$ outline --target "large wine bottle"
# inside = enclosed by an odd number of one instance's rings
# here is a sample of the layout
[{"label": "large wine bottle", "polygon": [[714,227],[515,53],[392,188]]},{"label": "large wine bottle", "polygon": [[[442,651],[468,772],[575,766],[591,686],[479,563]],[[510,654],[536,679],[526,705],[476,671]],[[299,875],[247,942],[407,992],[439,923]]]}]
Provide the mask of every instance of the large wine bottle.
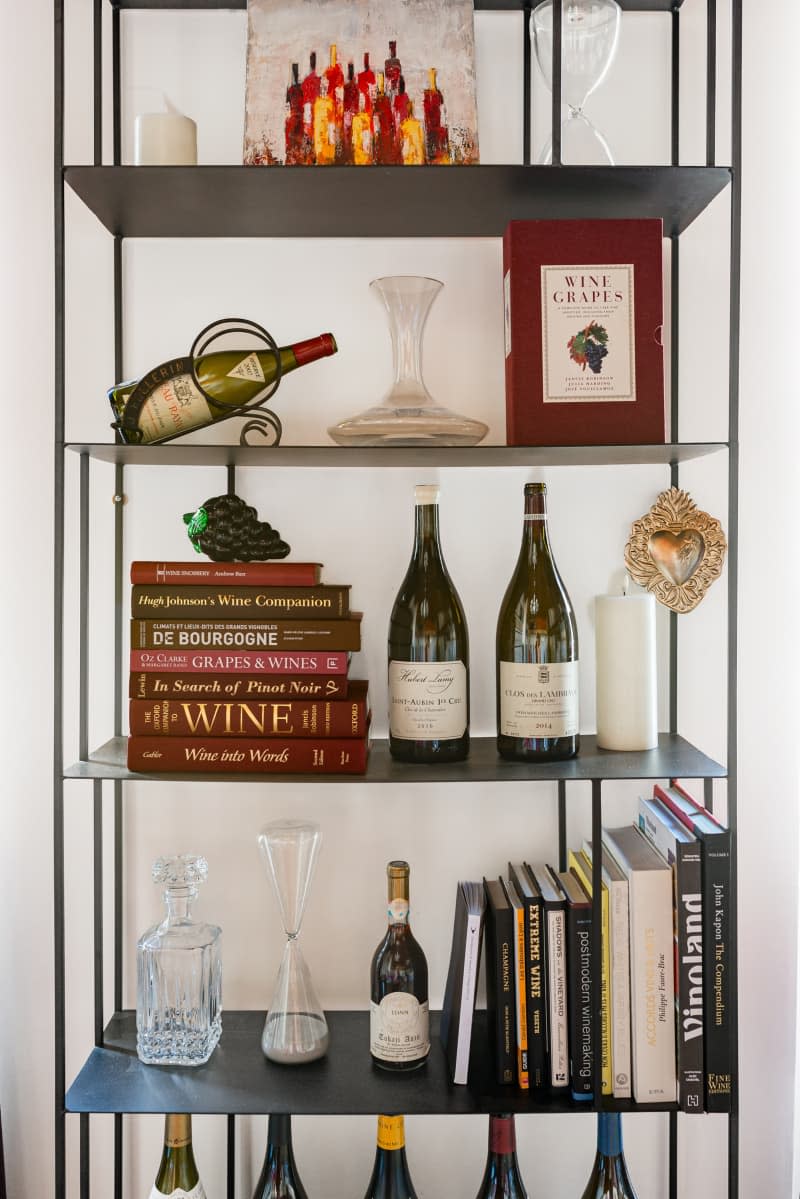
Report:
[{"label": "large wine bottle", "polygon": [[378,1115],[377,1145],[374,1166],[366,1194],[364,1199],[416,1199],[416,1194],[409,1173],[405,1149],[404,1116]]},{"label": "large wine bottle", "polygon": [[167,1114],[165,1120],[164,1145],[160,1165],[150,1199],[157,1199],[161,1196],[169,1196],[173,1199],[206,1199],[203,1186],[200,1180],[193,1153],[191,1135],[191,1116],[187,1114]]},{"label": "large wine bottle", "polygon": [[388,927],[386,935],[374,953],[371,968],[370,1050],[374,1061],[384,1068],[401,1071],[415,1069],[424,1063],[430,1051],[428,993],[428,968],[424,952],[412,934],[409,923],[409,864],[403,861],[393,861],[387,864],[388,888]]},{"label": "large wine bottle", "polygon": [[394,758],[412,762],[449,762],[464,759],[469,753],[469,657],[467,628],[462,605],[444,562],[439,539],[438,485],[415,486],[415,532],[412,558],[391,612],[388,640],[389,726],[390,752]]},{"label": "large wine bottle", "polygon": [[[129,400],[134,393],[141,395],[140,387],[147,393],[138,420],[138,434],[118,425],[122,440],[148,444],[213,423],[257,399],[276,376],[276,356],[271,350],[239,351],[214,351],[196,358],[194,364],[197,377],[208,397],[202,394],[192,379],[189,357],[175,359],[161,365],[139,380],[117,384],[107,393],[117,422],[121,422]],[[320,358],[337,352],[336,341],[329,333],[279,349],[282,376]]]},{"label": "large wine bottle", "polygon": [[521,1178],[517,1161],[515,1125],[513,1114],[491,1114],[489,1120],[489,1141],[487,1162],[482,1182],[476,1199],[527,1199],[527,1193]]},{"label": "large wine bottle", "polygon": [[572,605],[553,559],[548,533],[545,484],[525,484],[524,527],[520,554],[500,608],[496,635],[498,751],[505,759],[550,760],[574,757],[579,749],[578,682],[578,637]]},{"label": "large wine bottle", "polygon": [[628,1175],[622,1147],[621,1117],[619,1113],[599,1112],[598,1118],[597,1151],[591,1175],[581,1199],[636,1199],[636,1194]]},{"label": "large wine bottle", "polygon": [[291,1132],[291,1115],[270,1114],[269,1118],[267,1144],[263,1167],[254,1191],[253,1199],[307,1199],[306,1192],[298,1175],[293,1152]]}]

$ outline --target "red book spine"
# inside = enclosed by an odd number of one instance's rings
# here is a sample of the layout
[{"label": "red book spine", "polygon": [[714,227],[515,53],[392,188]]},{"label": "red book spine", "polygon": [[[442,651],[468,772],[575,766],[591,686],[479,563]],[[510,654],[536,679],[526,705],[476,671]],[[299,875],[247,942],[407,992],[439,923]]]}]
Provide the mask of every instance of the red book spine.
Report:
[{"label": "red book spine", "polygon": [[130,580],[132,584],[179,584],[183,586],[234,585],[261,586],[311,586],[319,583],[321,572],[321,564],[282,561],[278,562],[226,562],[196,561],[180,562],[132,561],[130,568]]},{"label": "red book spine", "polygon": [[362,774],[366,772],[369,738],[352,739],[220,738],[133,736],[128,739],[128,770],[146,773],[164,773],[319,774]]},{"label": "red book spine", "polygon": [[168,699],[146,700],[131,700],[129,704],[129,728],[132,735],[159,736],[247,738],[296,737],[343,738],[364,737],[367,729],[367,687],[359,681],[352,684],[350,698],[338,701],[316,700],[176,700]]},{"label": "red book spine", "polygon": [[263,653],[241,652],[227,653],[168,650],[130,650],[130,668],[132,672],[147,671],[189,673],[248,674],[301,675],[347,675],[350,654],[346,652],[304,653]]},{"label": "red book spine", "polygon": [[348,679],[346,675],[312,675],[285,676],[243,674],[171,673],[145,670],[131,673],[129,677],[129,698],[134,699],[242,699],[345,699],[348,694]]},{"label": "red book spine", "polygon": [[299,619],[222,621],[206,620],[131,620],[130,637],[131,650],[176,649],[207,649],[288,650],[295,649],[318,651],[330,646],[336,651],[356,651],[360,649],[360,613],[346,619],[316,620]]},{"label": "red book spine", "polygon": [[210,586],[167,584],[135,584],[131,591],[131,615],[135,618],[149,618],[167,613],[180,618],[214,617],[218,619],[273,618],[298,614],[339,619],[349,616],[349,585],[298,586]]}]

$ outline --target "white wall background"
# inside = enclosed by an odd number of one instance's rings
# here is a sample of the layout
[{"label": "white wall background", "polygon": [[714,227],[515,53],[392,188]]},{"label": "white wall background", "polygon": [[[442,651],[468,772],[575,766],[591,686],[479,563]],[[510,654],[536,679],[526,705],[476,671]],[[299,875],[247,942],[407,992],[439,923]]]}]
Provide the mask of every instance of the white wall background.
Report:
[{"label": "white wall background", "polygon": [[[797,870],[796,649],[790,620],[796,587],[788,499],[798,430],[790,335],[796,255],[793,243],[796,167],[785,151],[784,118],[793,111],[791,40],[776,38],[745,3],[745,123],[742,363],[740,962],[743,1194],[797,1195],[794,1173]],[[48,1195],[52,1189],[51,768],[52,322],[51,13],[45,0],[23,6],[0,0],[0,161],[6,166],[0,197],[0,346],[8,391],[2,442],[5,521],[3,745],[6,768],[0,866],[5,901],[0,907],[0,1093],[12,1196]],[[255,834],[266,819],[291,811],[319,819],[325,839],[302,940],[325,1006],[364,1006],[367,962],[382,930],[385,861],[401,855],[412,861],[415,928],[429,958],[433,1004],[442,998],[454,880],[501,870],[509,855],[552,856],[557,841],[554,788],[423,786],[399,792],[344,783],[319,787],[135,784],[126,799],[126,1005],[133,1005],[134,940],[159,911],[148,864],[165,849],[195,849],[208,855],[212,872],[198,911],[225,929],[225,1006],[265,1007],[282,947],[276,912],[255,850]],[[427,385],[442,401],[489,422],[491,442],[504,441],[499,242],[477,241],[140,241],[125,245],[127,375],[186,349],[198,327],[230,311],[254,316],[284,342],[333,328],[340,355],[287,380],[277,402],[289,443],[324,442],[326,426],[374,401],[389,383],[389,335],[367,284],[377,274],[426,273],[446,282],[429,322],[425,357]],[[330,580],[352,582],[354,603],[366,612],[361,667],[371,681],[377,734],[383,733],[386,615],[409,552],[411,471],[240,471],[236,488],[290,540],[296,558],[321,559]],[[153,106],[159,87],[199,122],[201,163],[240,160],[245,14],[124,14],[124,156],[136,112]],[[464,602],[471,631],[473,730],[493,732],[493,632],[497,606],[518,547],[522,485],[530,472],[440,471],[445,555]],[[583,729],[594,728],[592,597],[612,584],[629,526],[668,482],[666,469],[633,467],[538,472],[550,485],[554,543],[581,624]],[[681,438],[725,439],[728,203],[723,196],[682,238]],[[113,373],[110,237],[68,192],[68,440],[108,438],[105,392]],[[623,162],[668,161],[669,18],[626,14],[618,63],[588,107]],[[717,758],[725,753],[725,580],[681,626],[681,730]],[[90,788],[72,782],[68,787],[68,1082],[91,1045]],[[128,471],[125,558],[185,556],[180,514],[225,488],[224,471]],[[418,1193],[454,1196],[477,1190],[484,1155],[485,1119],[408,1119],[409,1158]],[[373,1119],[296,1119],[297,1158],[309,1195],[363,1193],[372,1163]],[[476,20],[483,161],[517,161],[521,131],[502,121],[501,97],[519,84],[519,17],[479,13]],[[592,1158],[593,1119],[553,1116],[519,1120],[520,1161],[531,1194],[579,1195]],[[109,638],[113,469],[93,463],[92,682],[91,744],[112,733]],[[88,0],[69,0],[67,161],[89,161],[91,85]],[[725,1119],[681,1120],[681,1198],[725,1195]],[[684,0],[684,162],[701,162],[705,4]],[[666,1118],[639,1114],[625,1122],[627,1153],[641,1199],[666,1197]],[[148,1194],[159,1152],[161,1120],[127,1120],[126,1196]],[[726,519],[726,460],[721,456],[688,466],[680,477],[700,505]],[[209,1198],[224,1186],[224,1120],[197,1119],[195,1146]],[[264,1120],[240,1121],[239,1195],[249,1196],[263,1149]],[[75,599],[67,610],[66,761],[76,755]],[[110,1119],[92,1120],[95,1191],[108,1190]],[[67,461],[67,545],[76,544],[77,459]],[[570,839],[588,831],[589,799],[581,786],[570,797]],[[608,790],[607,819],[630,817],[637,788]],[[538,147],[549,96],[536,85],[534,129]],[[772,0],[770,30],[792,15],[788,0]],[[76,1184],[77,1121],[70,1119],[70,1169]],[[75,558],[67,557],[68,594],[75,598]],[[720,85],[728,78],[722,13]],[[719,160],[729,156],[722,123]]]}]

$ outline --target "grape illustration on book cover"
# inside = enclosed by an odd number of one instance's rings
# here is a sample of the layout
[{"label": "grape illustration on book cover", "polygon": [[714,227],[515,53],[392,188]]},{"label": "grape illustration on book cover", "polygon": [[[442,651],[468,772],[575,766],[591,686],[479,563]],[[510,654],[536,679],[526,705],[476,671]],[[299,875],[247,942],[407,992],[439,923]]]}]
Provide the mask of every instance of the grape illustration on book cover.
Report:
[{"label": "grape illustration on book cover", "polygon": [[425,165],[470,164],[478,162],[473,0],[404,0],[396,5],[358,0],[316,0],[298,5],[292,0],[248,0],[248,38],[244,149],[244,165]]}]

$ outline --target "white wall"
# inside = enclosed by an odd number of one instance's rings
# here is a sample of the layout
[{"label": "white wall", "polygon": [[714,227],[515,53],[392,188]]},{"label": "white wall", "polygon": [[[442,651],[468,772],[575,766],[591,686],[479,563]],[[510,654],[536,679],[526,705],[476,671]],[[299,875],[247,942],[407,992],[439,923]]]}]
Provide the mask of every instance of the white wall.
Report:
[{"label": "white wall", "polygon": [[[742,1194],[789,1196],[793,1165],[798,832],[789,607],[797,574],[787,552],[792,445],[797,432],[785,327],[791,320],[792,184],[777,116],[792,109],[787,39],[766,38],[747,5],[742,377],[741,746]],[[3,437],[5,510],[16,514],[20,492],[30,515],[7,520],[6,560],[29,563],[35,586],[6,582],[2,619],[12,629],[2,723],[8,769],[0,941],[6,982],[0,1000],[0,1088],[12,1195],[49,1194],[52,1077],[49,727],[52,492],[51,422],[50,15],[46,0],[20,7],[3,0],[1,162],[14,165],[0,194],[3,278],[0,326],[10,402]],[[132,1005],[135,936],[158,912],[158,896],[148,880],[151,858],[169,848],[201,850],[212,871],[198,910],[225,928],[226,1007],[265,1007],[283,943],[253,838],[266,819],[290,811],[319,819],[325,838],[302,941],[323,1001],[329,1007],[363,1006],[368,959],[381,931],[385,861],[405,854],[412,862],[415,927],[430,959],[433,1003],[441,999],[454,880],[502,869],[510,853],[551,854],[556,846],[554,789],[430,786],[390,792],[345,783],[323,787],[136,784],[126,790],[126,1004]],[[333,328],[342,352],[284,384],[278,403],[288,442],[324,441],[324,427],[372,402],[388,383],[388,336],[366,283],[377,274],[426,272],[445,280],[426,341],[426,379],[441,400],[490,422],[490,441],[504,440],[498,243],[477,241],[334,242],[142,241],[126,245],[126,372],[132,375],[185,348],[202,323],[233,311],[264,321],[281,342]],[[377,734],[384,733],[384,642],[387,611],[409,552],[411,471],[239,472],[238,490],[289,539],[296,557],[324,560],[328,579],[352,582],[354,602],[366,612],[361,666],[372,682]],[[237,162],[241,145],[244,14],[125,14],[125,154],[133,116],[168,76],[170,98],[200,121],[200,161]],[[474,732],[493,730],[493,630],[497,604],[517,548],[523,472],[441,472],[445,554],[466,606],[472,641]],[[582,626],[583,728],[593,729],[592,596],[610,586],[630,523],[669,481],[665,469],[544,470],[551,490],[555,547]],[[721,200],[690,229],[682,242],[682,438],[725,438],[727,200]],[[110,238],[68,193],[68,439],[104,440],[108,434],[105,389],[111,378]],[[667,160],[668,18],[629,14],[615,70],[589,106],[623,162]],[[681,729],[718,758],[725,750],[725,580],[681,626]],[[126,474],[126,558],[185,555],[180,514],[226,486],[222,470],[141,470]],[[89,882],[90,790],[73,782],[68,790],[68,1081],[91,1044]],[[477,1189],[484,1152],[485,1119],[408,1119],[409,1157],[418,1192],[454,1195]],[[308,1193],[352,1194],[365,1187],[372,1157],[373,1119],[297,1119],[297,1155]],[[578,1194],[592,1158],[592,1118],[521,1119],[519,1156],[531,1193]],[[92,467],[96,556],[89,607],[93,639],[91,744],[111,733],[110,626],[111,468]],[[513,161],[520,131],[503,127],[493,75],[516,61],[518,17],[480,14],[477,21],[482,151],[485,161]],[[682,1121],[681,1199],[725,1195],[725,1120]],[[69,0],[69,161],[90,158],[89,0]],[[642,1196],[665,1197],[665,1118],[641,1115],[626,1121],[627,1154]],[[702,2],[685,0],[685,160],[702,159]],[[127,1195],[148,1193],[159,1148],[160,1120],[128,1120]],[[701,505],[726,520],[726,465],[721,457],[688,467],[681,477]],[[224,1186],[224,1120],[196,1121],[196,1150],[209,1195]],[[263,1147],[264,1121],[241,1122],[240,1196],[248,1196]],[[66,757],[75,757],[75,602],[67,611]],[[108,1119],[92,1121],[96,1187],[108,1189]],[[632,787],[609,791],[608,817],[626,819],[637,793]],[[570,837],[583,835],[589,824],[584,788],[570,802]],[[68,465],[67,545],[75,547],[76,459]],[[70,1158],[74,1181],[76,1127],[70,1120]],[[755,179],[771,180],[769,201]],[[537,114],[548,99],[537,87]]]}]

